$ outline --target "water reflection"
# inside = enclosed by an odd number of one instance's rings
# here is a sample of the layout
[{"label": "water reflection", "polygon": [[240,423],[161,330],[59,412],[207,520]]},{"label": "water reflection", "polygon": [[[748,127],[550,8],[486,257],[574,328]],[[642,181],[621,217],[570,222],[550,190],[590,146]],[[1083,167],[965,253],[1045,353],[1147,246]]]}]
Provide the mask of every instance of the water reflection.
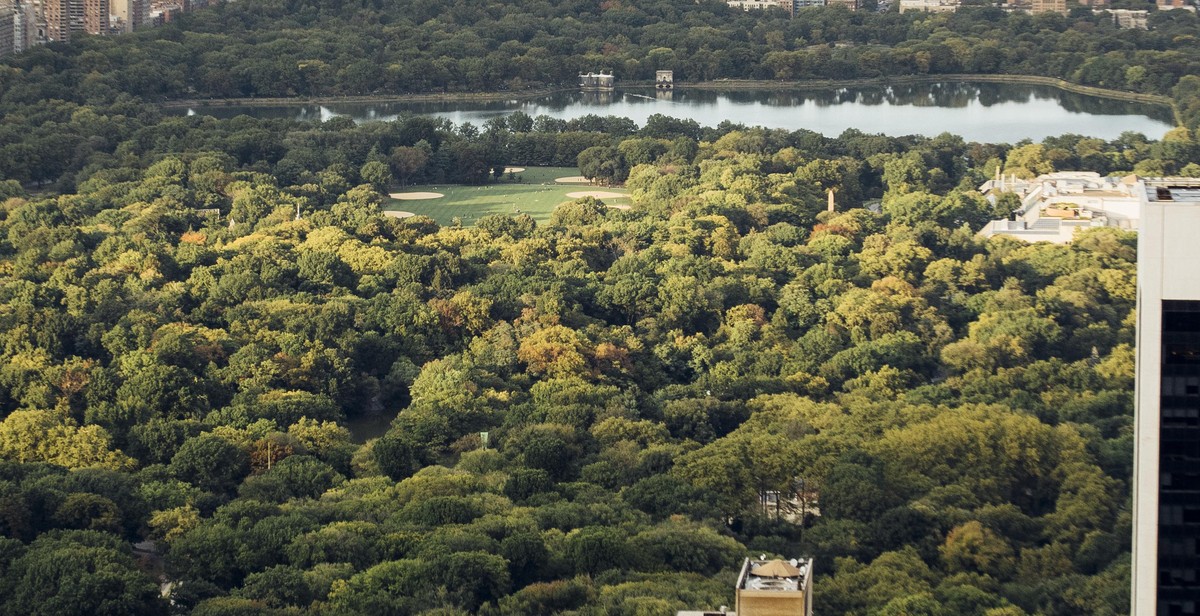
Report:
[{"label": "water reflection", "polygon": [[[585,105],[598,106],[610,105],[614,101],[615,91],[590,91],[588,92],[581,92],[579,102]],[[564,103],[562,108],[566,108]]]},{"label": "water reflection", "polygon": [[224,118],[244,114],[265,118],[326,119],[336,116],[351,116],[355,121],[390,120],[407,113],[441,116],[458,123],[469,121],[478,124],[492,117],[520,110],[532,116],[544,115],[567,120],[590,114],[623,116],[643,125],[649,116],[656,113],[695,120],[704,126],[715,126],[724,121],[792,130],[803,128],[834,136],[851,127],[869,133],[933,135],[949,131],[977,141],[1015,141],[1028,138],[1035,140],[1068,132],[1110,139],[1125,131],[1136,131],[1157,138],[1172,127],[1171,113],[1166,107],[1094,97],[1049,87],[985,83],[940,83],[815,90],[779,90],[739,91],[626,89],[613,92],[562,92],[537,99],[488,102],[468,101],[428,103],[356,103],[270,107],[200,107],[190,111]]}]

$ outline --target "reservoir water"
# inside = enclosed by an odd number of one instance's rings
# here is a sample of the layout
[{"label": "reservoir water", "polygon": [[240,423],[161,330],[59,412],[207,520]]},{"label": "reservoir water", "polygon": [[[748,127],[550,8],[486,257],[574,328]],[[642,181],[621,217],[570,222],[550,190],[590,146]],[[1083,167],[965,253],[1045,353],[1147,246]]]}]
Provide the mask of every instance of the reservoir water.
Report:
[{"label": "reservoir water", "polygon": [[519,110],[532,116],[545,115],[566,120],[590,114],[631,118],[641,127],[653,113],[694,120],[702,126],[716,126],[723,122],[792,130],[807,129],[833,137],[848,129],[897,136],[915,134],[931,136],[946,132],[961,135],[968,141],[993,142],[1039,141],[1045,137],[1071,133],[1110,140],[1129,130],[1157,139],[1174,126],[1170,109],[1164,106],[1115,100],[1065,91],[1048,86],[988,83],[950,82],[929,84],[855,87],[832,90],[758,90],[732,91],[681,89],[661,94],[652,89],[627,88],[608,93],[561,92],[538,98],[501,101],[403,102],[370,102],[327,104],[290,104],[278,106],[198,106],[185,112],[227,118],[243,114],[264,118],[325,119],[346,115],[357,121],[388,121],[408,113],[445,117],[458,124],[467,121],[478,125],[493,117],[507,115]]}]

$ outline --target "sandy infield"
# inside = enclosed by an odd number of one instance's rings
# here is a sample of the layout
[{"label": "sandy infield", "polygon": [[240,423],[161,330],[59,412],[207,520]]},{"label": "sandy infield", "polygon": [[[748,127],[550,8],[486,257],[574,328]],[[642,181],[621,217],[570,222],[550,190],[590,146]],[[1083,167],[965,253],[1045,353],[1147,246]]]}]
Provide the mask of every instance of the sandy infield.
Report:
[{"label": "sandy infield", "polygon": [[622,210],[631,210],[631,206],[623,204],[617,204],[615,205],[609,204],[605,206],[611,209]]},{"label": "sandy infield", "polygon": [[408,192],[404,193],[393,193],[389,194],[389,197],[399,200],[417,200],[434,199],[444,197],[443,193],[429,192]]},{"label": "sandy infield", "polygon": [[630,196],[623,193],[618,193],[606,191],[578,191],[569,193],[565,196],[575,199],[587,197],[592,197],[601,199],[606,198],[624,198]]},{"label": "sandy infield", "polygon": [[504,173],[518,173],[522,172],[527,169],[523,167],[505,167]]},{"label": "sandy infield", "polygon": [[396,218],[407,218],[415,216],[415,214],[411,212],[403,211],[387,211],[383,212],[385,216]]},{"label": "sandy infield", "polygon": [[562,177],[555,179],[555,183],[590,183],[588,179],[582,176],[568,176],[566,177]]}]

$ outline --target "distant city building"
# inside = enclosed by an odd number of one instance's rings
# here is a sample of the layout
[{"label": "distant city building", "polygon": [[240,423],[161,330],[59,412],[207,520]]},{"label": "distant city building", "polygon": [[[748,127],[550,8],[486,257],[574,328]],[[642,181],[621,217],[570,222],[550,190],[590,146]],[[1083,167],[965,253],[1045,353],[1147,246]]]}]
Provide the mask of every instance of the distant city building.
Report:
[{"label": "distant city building", "polygon": [[12,34],[13,51],[22,51],[35,45],[58,41],[69,41],[80,34],[103,35],[127,33],[144,26],[159,25],[170,21],[182,13],[207,7],[216,4],[218,0],[0,0],[11,7],[11,11],[0,10],[0,56],[8,49],[5,39],[9,30],[7,14],[13,13]]},{"label": "distant city building", "polygon": [[45,40],[50,42],[57,41],[65,42],[80,34],[105,35],[109,33],[109,17],[110,9],[108,0],[45,0],[44,4],[46,28]]},{"label": "distant city building", "polygon": [[13,54],[16,50],[16,39],[17,21],[15,9],[11,2],[4,0],[0,0],[0,57]]},{"label": "distant city building", "polygon": [[12,9],[14,21],[13,36],[14,52],[20,52],[36,44],[33,36],[36,32],[34,15],[32,3],[28,0],[15,0],[12,4]]},{"label": "distant city building", "polygon": [[673,70],[657,70],[656,75],[655,84],[657,89],[667,89],[665,90],[673,89]]},{"label": "distant city building", "polygon": [[944,12],[955,12],[960,5],[960,0],[900,0],[900,12],[922,11],[939,13]]},{"label": "distant city building", "polygon": [[154,26],[160,26],[164,24],[169,23],[178,17],[183,11],[182,7],[178,6],[168,6],[160,8],[153,8],[148,19],[148,24]]},{"label": "distant city building", "polygon": [[1132,616],[1174,616],[1200,613],[1200,373],[1200,240],[1200,178],[1158,178],[1145,180],[1141,193],[1143,223],[1138,243],[1137,276],[1137,321],[1133,503],[1132,585]]},{"label": "distant city building", "polygon": [[28,18],[26,39],[27,43],[27,49],[31,47],[49,42],[49,25],[47,19],[47,4],[48,0],[29,0],[26,14]]},{"label": "distant city building", "polygon": [[580,88],[586,91],[610,91],[614,89],[615,85],[615,80],[613,74],[597,73],[579,74],[580,84]]},{"label": "distant city building", "polygon": [[1055,12],[1064,15],[1068,13],[1067,3],[1066,0],[1030,0],[1030,13],[1037,14],[1051,12]]},{"label": "distant city building", "polygon": [[1145,10],[1117,9],[1109,9],[1108,11],[1113,17],[1114,22],[1119,28],[1126,29],[1137,29],[1148,30],[1148,18],[1149,12]]},{"label": "distant city building", "polygon": [[[777,7],[787,11],[794,16],[797,11],[803,8],[826,6],[828,0],[725,0],[730,7],[740,8],[744,10],[765,9],[773,7]],[[833,0],[829,0],[829,3],[833,3]]]},{"label": "distant city building", "polygon": [[842,6],[852,11],[857,11],[860,5],[858,0],[826,0],[826,6]]},{"label": "distant city building", "polygon": [[83,0],[84,8],[84,32],[91,35],[109,35],[109,30],[110,9],[109,0]]},{"label": "distant city building", "polygon": [[84,33],[84,0],[44,0],[44,6],[46,27],[45,40],[49,42],[63,42],[70,41],[73,36]]},{"label": "distant city building", "polygon": [[999,175],[980,186],[980,191],[993,205],[1005,193],[1015,194],[1020,201],[1020,206],[1012,212],[1007,220],[996,220],[987,224],[978,234],[983,237],[1007,235],[1033,242],[1042,241],[1063,244],[1071,242],[1078,229],[1107,226],[1130,230],[1138,230],[1141,213],[1141,184],[1137,176],[1103,177],[1093,172],[1059,172],[1043,175],[1031,180]]},{"label": "distant city building", "polygon": [[1196,12],[1196,7],[1188,3],[1187,0],[1156,0],[1156,5],[1159,11],[1172,10],[1185,10],[1193,12]]},{"label": "distant city building", "polygon": [[727,0],[727,3],[730,7],[739,8],[743,10],[764,10],[770,8],[781,8],[789,12],[794,11],[794,0]]},{"label": "distant city building", "polygon": [[150,4],[148,0],[112,0],[113,28],[122,33],[128,33],[146,25],[150,11]]}]

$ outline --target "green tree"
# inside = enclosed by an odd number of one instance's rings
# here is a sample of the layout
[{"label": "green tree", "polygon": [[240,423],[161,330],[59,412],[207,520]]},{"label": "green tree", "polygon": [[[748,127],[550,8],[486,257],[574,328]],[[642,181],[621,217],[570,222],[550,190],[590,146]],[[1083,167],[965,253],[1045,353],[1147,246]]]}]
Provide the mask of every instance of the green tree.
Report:
[{"label": "green tree", "polygon": [[377,191],[381,193],[386,193],[389,185],[391,184],[393,179],[391,171],[387,165],[378,161],[371,161],[364,164],[360,170],[359,174],[363,181],[369,184]]},{"label": "green tree", "polygon": [[205,489],[217,492],[226,492],[232,490],[245,476],[249,470],[249,462],[247,454],[240,448],[223,438],[210,434],[203,434],[187,440],[171,460],[170,469],[176,477]]},{"label": "green tree", "polygon": [[60,531],[46,534],[33,541],[20,557],[13,560],[0,580],[0,605],[5,613],[40,615],[117,615],[124,614],[147,615],[168,613],[169,607],[159,594],[157,586],[150,577],[138,569],[129,554],[128,546],[110,535],[93,531]]}]

